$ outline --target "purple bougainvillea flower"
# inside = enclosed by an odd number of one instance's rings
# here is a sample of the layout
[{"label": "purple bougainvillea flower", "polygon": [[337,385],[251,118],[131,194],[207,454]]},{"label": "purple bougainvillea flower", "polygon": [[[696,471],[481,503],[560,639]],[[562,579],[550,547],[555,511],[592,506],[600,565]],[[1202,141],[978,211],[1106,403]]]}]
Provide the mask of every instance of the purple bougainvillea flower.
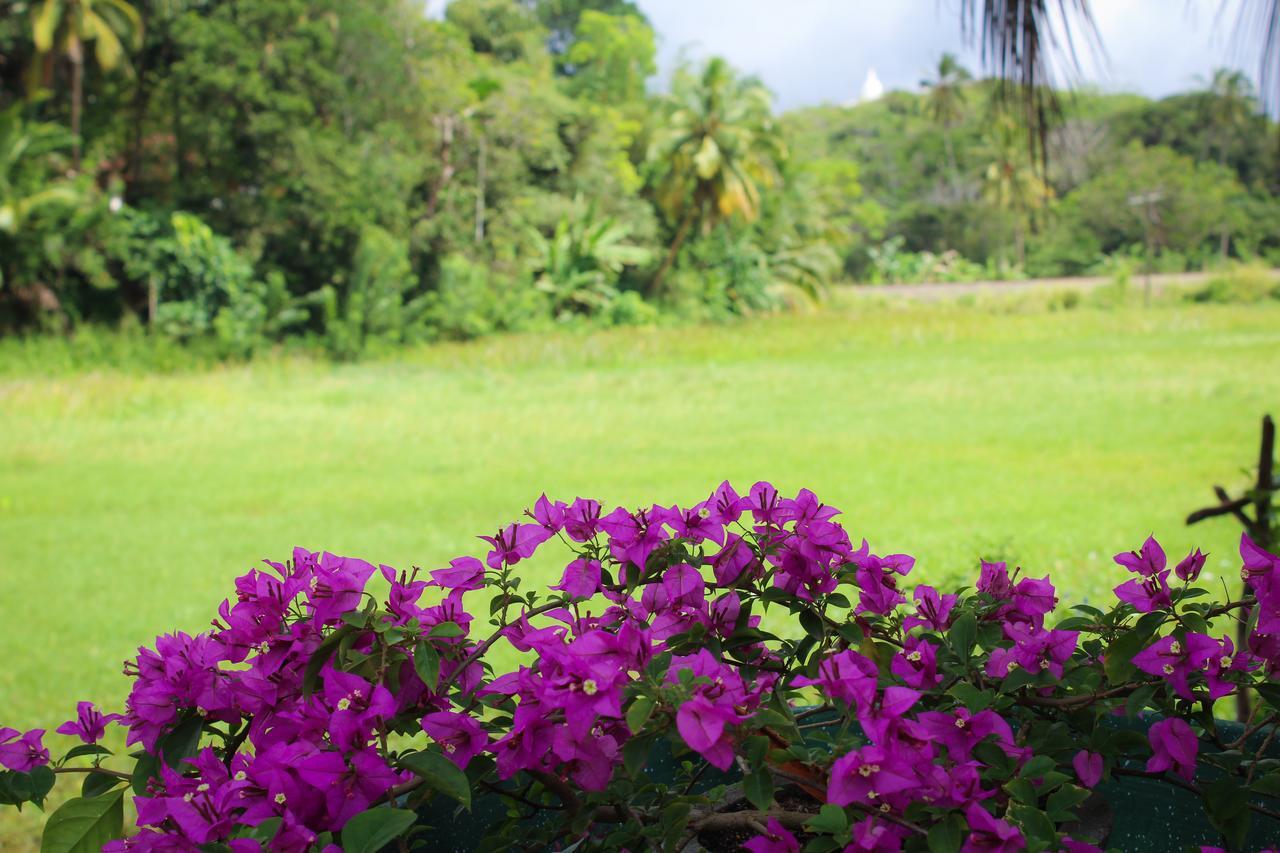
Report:
[{"label": "purple bougainvillea flower", "polygon": [[565,512],[563,531],[575,542],[586,542],[592,539],[599,531],[599,526],[601,511],[601,504],[597,501],[580,497],[575,499]]},{"label": "purple bougainvillea flower", "polygon": [[936,647],[929,641],[912,635],[905,638],[903,650],[895,655],[891,663],[891,672],[902,679],[908,686],[919,689],[929,689],[941,681],[942,677],[937,671],[936,658]]},{"label": "purple bougainvillea flower", "polygon": [[669,524],[676,537],[687,539],[698,543],[710,541],[723,546],[725,539],[724,523],[707,500],[686,509],[673,507]]},{"label": "purple bougainvillea flower", "polygon": [[49,751],[41,744],[45,729],[35,729],[22,733],[15,729],[5,727],[0,729],[0,765],[10,770],[21,772],[29,772],[37,767],[47,765],[50,758]]},{"label": "purple bougainvillea flower", "polygon": [[742,722],[745,718],[719,703],[714,703],[702,695],[697,695],[680,705],[676,718],[677,729],[687,745],[719,770],[726,770],[732,765],[734,753],[728,727]]},{"label": "purple bougainvillea flower", "polygon": [[875,808],[916,790],[921,784],[911,755],[903,751],[892,751],[880,746],[869,745],[846,754],[833,763],[828,780],[827,801],[843,807],[856,803]]},{"label": "purple bougainvillea flower", "polygon": [[1015,664],[1032,673],[1047,671],[1057,678],[1061,678],[1064,672],[1064,664],[1069,661],[1078,641],[1078,631],[1047,630],[1023,623],[1011,622],[1004,625],[1004,635],[1015,643],[1011,649],[998,648],[992,651],[985,669],[987,675],[994,678],[1003,678],[1007,676],[1011,667]]},{"label": "purple bougainvillea flower", "polygon": [[1246,673],[1258,667],[1258,662],[1250,652],[1242,649],[1237,655],[1233,641],[1225,635],[1204,665],[1204,675],[1210,699],[1215,701],[1229,694],[1237,686],[1226,677],[1233,673]]},{"label": "purple bougainvillea flower", "polygon": [[682,563],[670,567],[662,576],[662,588],[669,606],[675,608],[697,607],[704,603],[705,582],[699,572],[691,566]]},{"label": "purple bougainvillea flower", "polygon": [[388,689],[381,684],[373,685],[359,676],[326,666],[322,671],[323,683],[323,698],[331,713],[327,725],[330,737],[335,746],[345,751],[362,748],[366,746],[378,721],[394,716],[397,704]]},{"label": "purple bougainvillea flower", "polygon": [[1175,567],[1174,572],[1179,579],[1189,583],[1197,580],[1207,560],[1207,555],[1202,553],[1198,548],[1180,561]]},{"label": "purple bougainvillea flower", "polygon": [[871,613],[885,615],[906,600],[898,589],[896,575],[907,575],[914,564],[914,558],[904,554],[897,554],[881,557],[871,554],[868,543],[864,539],[861,548],[851,556],[850,562],[857,566],[856,577],[861,596],[854,613]]},{"label": "purple bougainvillea flower", "polygon": [[873,817],[867,817],[855,824],[852,830],[851,843],[844,848],[844,853],[899,853],[908,835],[908,830],[890,822]]},{"label": "purple bougainvillea flower", "polygon": [[952,594],[939,595],[935,588],[927,585],[916,586],[913,596],[917,604],[916,615],[906,617],[903,622],[903,630],[909,630],[917,626],[922,626],[934,631],[943,632],[949,627],[951,613],[958,599],[958,595]]},{"label": "purple bougainvillea flower", "polygon": [[871,660],[853,650],[847,650],[825,658],[820,665],[818,678],[796,677],[792,683],[796,686],[819,686],[825,696],[842,701],[852,707],[860,709],[869,707],[875,698],[878,669]]},{"label": "purple bougainvillea flower", "polygon": [[478,537],[493,546],[486,556],[486,564],[491,568],[500,570],[504,566],[512,566],[532,556],[539,546],[553,535],[539,524],[513,523],[500,530],[493,536],[484,536]]},{"label": "purple bougainvillea flower", "polygon": [[123,714],[103,714],[97,710],[92,702],[82,701],[77,704],[77,718],[64,723],[55,730],[60,734],[77,736],[86,744],[95,744],[104,736],[106,725],[124,720]]},{"label": "purple bougainvillea flower", "polygon": [[1171,635],[1163,637],[1134,656],[1132,662],[1137,668],[1149,674],[1166,679],[1177,695],[1185,699],[1194,698],[1188,680],[1191,675],[1198,673],[1214,656],[1221,656],[1219,643],[1207,635],[1193,632],[1189,632],[1180,638]]},{"label": "purple bougainvillea flower", "polygon": [[1043,626],[1044,616],[1051,612],[1058,602],[1055,589],[1047,576],[1039,579],[1023,578],[1012,589],[1012,604],[1004,611],[1005,618],[1028,622],[1038,628]]},{"label": "purple bougainvillea flower", "polygon": [[977,583],[977,590],[988,595],[997,600],[1007,599],[1012,595],[1013,587],[1008,572],[1006,562],[985,562],[981,563],[979,579]]},{"label": "purple bougainvillea flower", "polygon": [[535,520],[550,535],[554,535],[560,532],[564,527],[568,505],[560,501],[551,502],[544,492],[535,504],[532,514]]},{"label": "purple bougainvillea flower", "polygon": [[727,539],[723,548],[712,557],[712,568],[717,584],[722,587],[730,587],[744,580],[750,580],[759,577],[764,568],[755,551],[748,542],[739,536],[731,534]]},{"label": "purple bougainvillea flower", "polygon": [[1149,536],[1140,550],[1120,553],[1114,556],[1114,561],[1129,570],[1145,577],[1150,577],[1163,571],[1166,566],[1166,555],[1163,549],[1154,538]]},{"label": "purple bougainvillea flower", "polygon": [[1009,755],[1017,753],[1012,730],[1009,725],[1000,715],[989,709],[973,714],[962,706],[951,712],[925,711],[917,715],[917,720],[923,732],[946,748],[953,762],[964,762],[970,760],[974,747],[989,737],[994,737],[996,743]]},{"label": "purple bougainvillea flower", "polygon": [[999,853],[1012,853],[1023,850],[1026,846],[1025,838],[1017,828],[993,816],[980,805],[972,804],[964,812],[971,832],[962,848],[962,853],[980,853],[980,851],[999,851]]},{"label": "purple bougainvillea flower", "polygon": [[765,481],[759,481],[752,486],[744,503],[743,509],[750,509],[754,519],[757,523],[765,525],[776,525],[785,520],[785,513],[779,493],[773,485]]},{"label": "purple bougainvillea flower", "polygon": [[730,483],[726,480],[719,485],[709,498],[709,503],[721,524],[726,526],[737,522],[746,506],[746,500],[739,496]]},{"label": "purple bougainvillea flower", "polygon": [[1145,767],[1148,772],[1172,772],[1189,782],[1193,781],[1198,750],[1198,739],[1188,724],[1180,718],[1172,717],[1153,724],[1148,733],[1148,738],[1154,754]]},{"label": "purple bougainvillea flower", "polygon": [[314,619],[321,625],[337,622],[343,614],[358,609],[365,586],[376,570],[372,565],[362,560],[341,557],[325,552],[321,557],[313,576],[313,585],[308,596],[308,600]]},{"label": "purple bougainvillea flower", "polygon": [[800,853],[801,847],[795,836],[773,817],[770,817],[766,826],[766,834],[758,835],[742,844],[743,849],[756,853]]},{"label": "purple bougainvillea flower", "polygon": [[600,527],[610,538],[610,553],[622,565],[630,562],[643,572],[649,556],[656,547],[668,538],[664,525],[670,514],[669,510],[656,506],[646,510],[639,510],[633,513],[619,507],[600,520]]},{"label": "purple bougainvillea flower", "polygon": [[1240,546],[1240,555],[1242,559],[1241,577],[1257,596],[1257,623],[1250,640],[1250,647],[1258,656],[1268,660],[1272,670],[1280,663],[1280,558],[1261,548],[1246,535],[1242,535]]},{"label": "purple bougainvillea flower", "polygon": [[1145,613],[1172,607],[1171,593],[1167,580],[1170,571],[1165,570],[1155,574],[1129,580],[1114,589],[1114,594],[1121,600],[1133,606],[1136,611]]},{"label": "purple bougainvillea flower", "polygon": [[601,587],[601,565],[598,560],[578,559],[568,564],[563,573],[559,584],[550,588],[562,591],[574,599],[589,598],[597,593]]},{"label": "purple bougainvillea flower", "polygon": [[430,573],[431,580],[428,585],[445,589],[465,592],[483,588],[485,567],[481,561],[473,557],[465,556],[451,560],[448,568],[435,570]]},{"label": "purple bougainvillea flower", "polygon": [[1074,757],[1072,763],[1074,769],[1080,782],[1084,787],[1092,789],[1098,784],[1101,779],[1104,768],[1104,760],[1102,755],[1081,749]]},{"label": "purple bougainvillea flower", "polygon": [[428,714],[420,721],[423,731],[439,744],[444,754],[461,769],[465,769],[472,758],[487,748],[490,741],[489,735],[479,723],[467,714],[451,711],[441,711]]},{"label": "purple bougainvillea flower", "polygon": [[1061,844],[1060,853],[1105,853],[1102,849],[1092,844],[1076,840],[1068,837],[1063,837]]}]

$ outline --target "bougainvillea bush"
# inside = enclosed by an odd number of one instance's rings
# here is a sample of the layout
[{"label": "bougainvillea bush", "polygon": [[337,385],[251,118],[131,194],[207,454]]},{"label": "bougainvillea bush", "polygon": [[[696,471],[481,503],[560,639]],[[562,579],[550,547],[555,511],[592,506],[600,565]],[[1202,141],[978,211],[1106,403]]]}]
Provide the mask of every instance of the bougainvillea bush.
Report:
[{"label": "bougainvillea bush", "polygon": [[[123,714],[103,714],[87,702],[56,733],[79,742],[53,761],[42,730],[0,729],[1,798],[41,806],[57,774],[81,774],[84,790],[49,816],[43,839],[46,850],[367,851],[460,844],[483,849],[745,849],[753,851],[1092,850],[1100,840],[1080,818],[1096,785],[1130,774],[1196,792],[1224,847],[1240,847],[1253,820],[1280,817],[1280,763],[1242,745],[1272,730],[1280,714],[1280,559],[1243,539],[1244,596],[1228,601],[1197,584],[1205,556],[1195,551],[1171,567],[1155,539],[1117,557],[1117,603],[1109,610],[1059,604],[1050,580],[983,563],[974,586],[944,593],[922,583],[905,592],[914,559],[857,544],[811,491],[785,498],[764,482],[740,496],[727,482],[695,506],[605,510],[596,500],[538,501],[525,518],[486,537],[483,558],[466,556],[432,571],[407,571],[305,550],[242,576],[207,633],[163,635],[125,668],[133,683]],[[448,816],[485,796],[507,806],[484,838],[454,839]],[[1228,743],[1213,720],[1214,705],[1247,689],[1254,709],[1240,736]],[[559,583],[537,591],[522,573],[534,552],[550,547],[567,557]],[[112,724],[127,727],[128,755],[114,755],[99,743]],[[664,778],[645,770],[665,750],[676,768]],[[139,827],[125,833],[122,803],[132,793]],[[1229,635],[1246,618],[1248,648],[1236,648]],[[1142,730],[1113,723],[1144,715],[1155,723]],[[492,662],[523,660],[504,672]]]}]

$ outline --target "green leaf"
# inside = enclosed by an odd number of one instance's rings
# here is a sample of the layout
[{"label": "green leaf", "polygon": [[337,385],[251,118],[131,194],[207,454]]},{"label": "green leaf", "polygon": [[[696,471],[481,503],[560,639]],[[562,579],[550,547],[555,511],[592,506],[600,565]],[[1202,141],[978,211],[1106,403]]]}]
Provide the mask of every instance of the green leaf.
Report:
[{"label": "green leaf", "polygon": [[823,620],[815,613],[807,609],[799,611],[799,622],[809,636],[817,642],[821,642],[825,635]]},{"label": "green leaf", "polygon": [[434,626],[429,632],[428,637],[433,638],[456,638],[465,636],[465,631],[459,624],[452,622],[443,622]]},{"label": "green leaf", "polygon": [[655,707],[654,701],[647,697],[641,696],[636,699],[626,713],[626,722],[630,731],[634,734],[640,731],[649,719]]},{"label": "green leaf", "polygon": [[622,749],[624,768],[633,776],[639,773],[645,766],[654,740],[650,737],[628,739]]},{"label": "green leaf", "polygon": [[1055,843],[1057,839],[1056,830],[1052,822],[1043,811],[1028,805],[1010,804],[1008,815],[1016,825],[1020,826],[1026,835],[1029,842],[1034,842],[1037,849],[1043,849]]},{"label": "green leaf", "polygon": [[414,668],[419,677],[429,689],[434,692],[438,684],[440,668],[440,662],[439,655],[433,646],[425,640],[420,640],[415,644],[414,657]]},{"label": "green leaf", "polygon": [[96,797],[118,786],[124,781],[118,777],[107,773],[94,771],[87,774],[82,785],[82,797],[89,798]]},{"label": "green leaf", "polygon": [[465,774],[451,761],[438,752],[425,750],[407,754],[400,759],[400,764],[422,777],[429,787],[458,801],[467,808],[471,808],[471,790],[470,783]]},{"label": "green leaf", "polygon": [[806,828],[819,833],[834,835],[844,832],[848,827],[848,819],[843,809],[833,804],[828,803],[822,806],[817,815],[806,824]]},{"label": "green leaf", "polygon": [[176,770],[185,759],[195,756],[198,750],[199,742],[203,729],[203,719],[198,716],[192,716],[182,722],[158,742],[160,753],[166,765]]},{"label": "green leaf", "polygon": [[136,796],[147,796],[147,783],[150,779],[158,776],[160,764],[157,757],[149,753],[144,753],[137,759],[131,781],[131,788]]},{"label": "green leaf", "polygon": [[107,842],[120,838],[123,830],[123,805],[124,789],[117,790],[94,798],[74,798],[66,802],[51,815],[46,823],[41,842],[41,853],[98,853]]},{"label": "green leaf", "polygon": [[767,766],[761,766],[745,777],[743,783],[744,795],[758,809],[763,811],[768,809],[773,800],[773,792],[774,788],[772,776]]},{"label": "green leaf", "polygon": [[271,817],[251,829],[246,837],[259,841],[261,844],[266,845],[273,839],[280,829],[282,822],[282,818],[277,817]]},{"label": "green leaf", "polygon": [[1151,636],[1134,628],[1123,634],[1109,645],[1104,655],[1104,668],[1110,683],[1117,686],[1125,684],[1136,668],[1132,663],[1132,658],[1145,647]]},{"label": "green leaf", "polygon": [[56,778],[52,769],[47,766],[41,766],[33,769],[29,774],[32,789],[28,799],[39,807],[43,808],[45,798],[53,787]]},{"label": "green leaf", "polygon": [[1257,691],[1273,708],[1280,709],[1280,684],[1268,683],[1264,682],[1253,685]]},{"label": "green leaf", "polygon": [[70,750],[63,758],[64,762],[86,755],[111,755],[112,751],[98,744],[80,744]]},{"label": "green leaf", "polygon": [[989,707],[995,698],[994,692],[989,690],[980,690],[970,683],[962,681],[957,683],[950,689],[949,693],[963,704],[970,713],[977,713]]},{"label": "green leaf", "polygon": [[936,824],[928,831],[927,842],[930,853],[955,853],[960,850],[963,838],[962,829],[956,820],[946,820]]},{"label": "green leaf", "polygon": [[1042,776],[1056,767],[1056,763],[1052,758],[1042,755],[1031,758],[1021,769],[1018,775],[1023,778],[1034,779]]},{"label": "green leaf", "polygon": [[977,623],[974,614],[967,612],[957,618],[948,634],[949,643],[957,656],[963,662],[967,662],[972,654],[977,639]]},{"label": "green leaf", "polygon": [[1257,778],[1252,782],[1251,789],[1257,792],[1268,796],[1280,798],[1280,773],[1272,773]]},{"label": "green leaf", "polygon": [[369,614],[361,611],[349,611],[340,615],[340,619],[346,624],[356,628],[364,628],[368,625]]},{"label": "green leaf", "polygon": [[1064,785],[1050,795],[1045,806],[1050,813],[1062,810],[1072,810],[1090,797],[1090,790],[1074,785]]},{"label": "green leaf", "polygon": [[1202,792],[1211,823],[1227,838],[1230,849],[1241,849],[1249,827],[1250,816],[1248,796],[1244,788],[1230,777],[1224,777],[1202,785]]},{"label": "green leaf", "polygon": [[314,691],[318,683],[320,672],[333,655],[338,646],[348,634],[356,633],[348,626],[344,626],[328,636],[317,648],[308,662],[304,672],[302,685],[304,697],[309,697]]},{"label": "green leaf", "polygon": [[403,834],[415,823],[418,815],[412,810],[383,807],[375,807],[355,815],[344,826],[341,832],[342,846],[345,853],[377,853],[390,842]]}]

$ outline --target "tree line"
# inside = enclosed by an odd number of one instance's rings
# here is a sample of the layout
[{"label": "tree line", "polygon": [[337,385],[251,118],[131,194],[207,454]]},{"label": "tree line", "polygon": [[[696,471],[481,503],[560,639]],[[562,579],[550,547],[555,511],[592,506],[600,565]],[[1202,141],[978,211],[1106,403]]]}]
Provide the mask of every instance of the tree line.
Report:
[{"label": "tree line", "polygon": [[[1157,254],[1165,265],[1198,265],[1220,256],[1268,257],[1280,250],[1276,155],[1247,81],[1224,72],[1201,92],[1164,100],[1077,93],[1051,128],[1043,160],[1028,152],[1020,112],[946,56],[919,93],[894,92],[873,103],[775,113],[767,88],[716,58],[677,69],[663,91],[655,91],[655,33],[630,0],[452,0],[440,21],[405,0],[13,0],[0,21],[0,332],[70,331],[86,323],[137,326],[238,357],[286,338],[314,338],[337,357],[354,357],[371,346],[557,325],[644,323],[664,312],[704,319],[772,309],[819,297],[835,282],[1082,272],[1119,253]],[[1146,192],[1160,197],[1146,206],[1127,203]]]}]

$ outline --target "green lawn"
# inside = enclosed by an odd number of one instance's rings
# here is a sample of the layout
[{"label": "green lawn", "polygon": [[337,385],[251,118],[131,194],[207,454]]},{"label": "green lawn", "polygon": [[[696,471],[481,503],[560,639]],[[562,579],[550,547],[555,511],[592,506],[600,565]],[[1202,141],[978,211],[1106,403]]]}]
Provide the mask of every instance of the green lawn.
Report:
[{"label": "green lawn", "polygon": [[1122,579],[1109,557],[1155,531],[1175,553],[1197,542],[1212,552],[1210,569],[1234,579],[1236,530],[1224,520],[1188,532],[1181,518],[1208,499],[1211,482],[1238,483],[1254,449],[1259,414],[1280,408],[1280,305],[1019,313],[953,304],[881,307],[856,302],[813,315],[770,318],[729,326],[510,338],[414,351],[392,361],[340,367],[293,359],[170,375],[87,373],[57,378],[0,377],[0,724],[56,726],[82,697],[119,703],[127,688],[119,663],[159,631],[205,628],[235,574],[298,543],[400,566],[438,567],[517,514],[542,492],[619,502],[696,500],[725,477],[744,487],[764,477],[791,491],[805,485],[846,511],[846,526],[877,548],[917,554],[919,577],[940,580],[970,576],[980,554],[1004,554],[1038,575],[1050,571],[1066,594],[1097,599]]}]

